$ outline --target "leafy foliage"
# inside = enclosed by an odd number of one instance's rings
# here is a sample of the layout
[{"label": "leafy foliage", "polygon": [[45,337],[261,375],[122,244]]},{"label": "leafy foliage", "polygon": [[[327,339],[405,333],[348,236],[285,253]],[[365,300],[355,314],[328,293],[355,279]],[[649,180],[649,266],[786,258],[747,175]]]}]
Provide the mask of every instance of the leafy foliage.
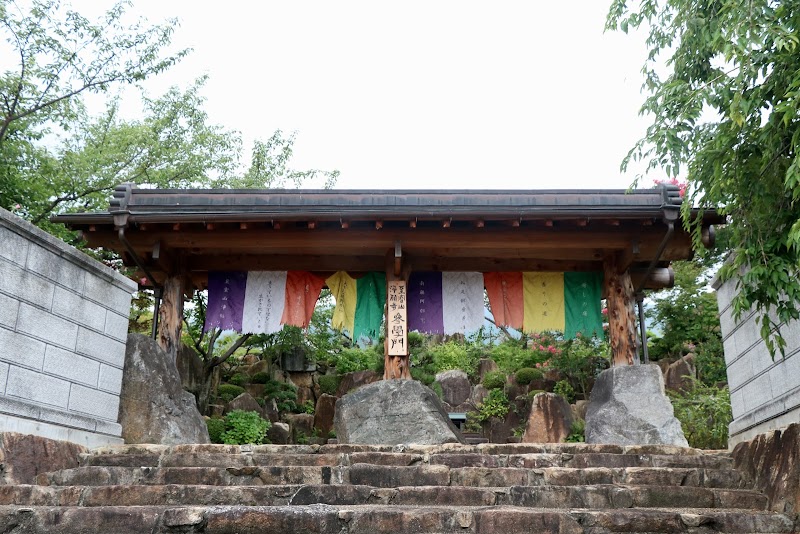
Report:
[{"label": "leafy foliage", "polygon": [[341,382],[341,376],[337,375],[322,375],[318,377],[318,381],[321,392],[330,395],[334,395],[336,392]]},{"label": "leafy foliage", "polygon": [[573,421],[570,430],[570,434],[565,438],[564,442],[569,442],[580,443],[585,442],[585,421],[581,419],[577,419]]},{"label": "leafy foliage", "polygon": [[[606,28],[625,30],[642,27],[648,31],[649,52],[644,69],[644,88],[648,94],[640,112],[653,118],[645,137],[636,144],[623,162],[623,169],[632,161],[643,161],[649,170],[664,172],[669,178],[685,174],[688,184],[683,220],[690,221],[690,206],[717,207],[728,216],[733,255],[719,273],[723,280],[738,276],[738,293],[733,302],[736,319],[753,306],[761,312],[761,333],[772,353],[785,350],[785,342],[773,328],[781,323],[799,319],[800,283],[797,272],[800,261],[800,72],[800,26],[797,5],[792,2],[721,0],[714,2],[696,2],[689,0],[612,0]],[[690,227],[696,244],[701,240],[699,224]],[[660,71],[665,58],[669,70],[664,76]]]},{"label": "leafy foliage", "polygon": [[569,402],[572,403],[575,399],[575,391],[569,381],[565,380],[559,380],[555,385],[552,392],[562,396]]},{"label": "leafy foliage", "polygon": [[265,398],[275,400],[279,411],[288,412],[294,412],[298,411],[298,407],[296,403],[297,399],[297,388],[294,384],[270,380],[265,384],[264,393]]},{"label": "leafy foliage", "polygon": [[227,381],[231,384],[239,386],[242,386],[249,382],[249,377],[244,373],[236,373]]},{"label": "leafy foliage", "polygon": [[335,361],[336,370],[338,374],[345,374],[351,372],[374,369],[377,363],[378,358],[383,359],[382,354],[378,355],[374,349],[370,348],[365,349],[355,348],[346,348],[331,358]]},{"label": "leafy foliage", "polygon": [[464,370],[470,377],[474,377],[479,359],[479,355],[472,351],[468,350],[465,344],[450,341],[429,348],[429,353],[436,373],[448,370]]},{"label": "leafy foliage", "polygon": [[727,449],[728,433],[728,426],[732,419],[729,391],[727,387],[708,386],[696,379],[692,378],[692,387],[684,392],[668,392],[674,408],[676,418],[681,422],[682,428],[690,446],[698,448],[711,449]]},{"label": "leafy foliage", "polygon": [[255,374],[250,378],[250,382],[254,384],[266,384],[270,379],[270,373],[261,371]]},{"label": "leafy foliage", "polygon": [[560,350],[555,353],[548,362],[548,368],[560,370],[566,377],[565,384],[561,386],[565,391],[571,391],[570,395],[564,395],[572,401],[576,393],[585,399],[588,398],[590,385],[596,376],[610,365],[606,356],[608,352],[606,344],[596,339],[581,337],[576,338],[562,343]]},{"label": "leafy foliage", "polygon": [[243,387],[237,385],[231,384],[219,384],[217,391],[217,397],[226,402],[229,402],[241,394],[245,391]]},{"label": "leafy foliage", "polygon": [[481,421],[486,421],[493,417],[501,419],[505,417],[509,410],[509,400],[505,393],[500,389],[492,389],[482,403],[478,406],[478,419]]},{"label": "leafy foliage", "polygon": [[233,410],[224,417],[225,429],[221,436],[223,444],[259,444],[264,443],[267,432],[272,424],[268,421],[263,419],[257,412],[253,411]]},{"label": "leafy foliage", "polygon": [[507,375],[501,371],[492,371],[485,374],[482,382],[483,386],[490,390],[495,389],[502,389],[506,384],[507,379]]},{"label": "leafy foliage", "polygon": [[225,431],[225,419],[219,417],[215,417],[206,419],[206,423],[208,430],[211,443],[223,443],[223,439],[222,436]]},{"label": "leafy foliage", "polygon": [[534,367],[538,364],[543,364],[553,354],[546,349],[538,350],[539,345],[538,341],[533,349],[529,349],[522,345],[520,341],[514,339],[510,339],[491,347],[489,355],[498,365],[500,369],[508,373],[514,373],[518,370],[525,367]]},{"label": "leafy foliage", "polygon": [[526,367],[527,368],[522,368],[515,373],[515,380],[517,384],[522,385],[527,385],[536,380],[541,380],[544,375],[541,369]]}]

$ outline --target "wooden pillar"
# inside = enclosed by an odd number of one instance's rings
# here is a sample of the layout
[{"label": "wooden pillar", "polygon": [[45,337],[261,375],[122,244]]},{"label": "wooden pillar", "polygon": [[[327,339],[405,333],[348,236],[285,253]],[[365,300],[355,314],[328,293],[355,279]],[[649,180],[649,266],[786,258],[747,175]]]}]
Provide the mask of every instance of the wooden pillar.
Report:
[{"label": "wooden pillar", "polygon": [[[384,349],[384,380],[397,379],[411,379],[408,345],[407,318],[407,290],[410,271],[407,267],[403,270],[401,245],[397,242],[393,251],[387,254],[386,268],[387,290],[387,301],[385,309],[385,321],[386,327]],[[398,312],[401,320],[396,320]],[[399,294],[402,287],[402,296]]]},{"label": "wooden pillar", "polygon": [[635,297],[630,274],[626,268],[621,274],[618,269],[618,260],[616,256],[610,255],[604,259],[604,291],[607,296],[607,302],[609,326],[609,335],[612,354],[612,365],[633,365],[636,352],[636,335],[634,305]]},{"label": "wooden pillar", "polygon": [[184,301],[183,297],[184,289],[184,276],[169,276],[163,283],[162,299],[158,315],[159,321],[157,339],[159,345],[175,362],[181,341]]}]

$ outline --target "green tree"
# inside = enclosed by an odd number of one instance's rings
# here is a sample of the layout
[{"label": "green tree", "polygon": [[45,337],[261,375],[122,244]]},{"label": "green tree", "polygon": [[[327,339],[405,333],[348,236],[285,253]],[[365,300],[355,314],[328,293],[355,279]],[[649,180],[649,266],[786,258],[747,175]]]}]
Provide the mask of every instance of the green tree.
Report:
[{"label": "green tree", "polygon": [[78,13],[62,6],[58,0],[35,0],[29,3],[10,0],[0,0],[0,33],[2,37],[0,56],[16,59],[15,64],[4,68],[0,76],[0,203],[7,209],[28,200],[26,187],[31,171],[48,169],[49,159],[41,157],[45,150],[39,142],[50,133],[68,131],[81,111],[79,96],[86,92],[102,92],[121,84],[133,84],[169,68],[189,51],[183,50],[171,55],[164,53],[176,25],[175,20],[151,26],[141,20],[127,23],[126,10],[132,5],[128,0],[115,3],[98,21],[91,21]]},{"label": "green tree", "polygon": [[[637,143],[622,163],[623,169],[632,161],[644,162],[648,171],[664,172],[669,177],[686,176],[689,184],[684,220],[689,220],[689,206],[716,207],[729,216],[733,257],[720,273],[725,279],[743,272],[733,307],[738,317],[753,305],[763,313],[761,332],[771,351],[784,350],[784,339],[771,333],[778,323],[799,318],[800,282],[796,273],[800,255],[800,58],[800,7],[794,2],[723,0],[700,2],[688,0],[613,0],[607,22],[607,29],[645,28],[649,53],[643,69],[646,99],[640,112],[653,118],[644,138]],[[701,239],[699,224],[692,228],[696,243]]]}]

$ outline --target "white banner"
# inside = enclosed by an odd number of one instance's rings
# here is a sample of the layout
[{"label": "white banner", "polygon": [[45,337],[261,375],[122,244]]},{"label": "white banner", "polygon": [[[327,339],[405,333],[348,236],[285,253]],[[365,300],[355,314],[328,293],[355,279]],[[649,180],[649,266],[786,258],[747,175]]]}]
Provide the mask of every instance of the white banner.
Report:
[{"label": "white banner", "polygon": [[284,311],[287,271],[251,271],[248,272],[242,321],[242,333],[267,334],[278,332],[282,329],[281,320]]},{"label": "white banner", "polygon": [[443,324],[445,334],[464,333],[478,330],[484,323],[484,293],[483,274],[479,272],[442,272]]}]

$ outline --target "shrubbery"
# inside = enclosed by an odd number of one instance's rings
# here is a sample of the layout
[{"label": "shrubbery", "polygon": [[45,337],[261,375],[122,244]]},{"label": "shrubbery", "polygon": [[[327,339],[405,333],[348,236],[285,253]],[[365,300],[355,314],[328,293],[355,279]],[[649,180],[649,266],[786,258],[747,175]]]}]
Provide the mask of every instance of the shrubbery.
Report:
[{"label": "shrubbery", "polygon": [[492,389],[482,404],[479,405],[478,419],[481,421],[485,421],[493,417],[503,419],[507,414],[509,410],[509,399],[501,389]]},{"label": "shrubbery", "polygon": [[254,384],[266,384],[271,378],[269,373],[261,371],[253,375],[250,381]]},{"label": "shrubbery", "polygon": [[515,375],[515,380],[518,385],[527,385],[536,380],[541,380],[544,374],[541,369],[526,367],[517,371]]},{"label": "shrubbery", "polygon": [[297,399],[297,387],[292,384],[271,380],[265,384],[264,393],[265,398],[275,400],[279,411],[290,412],[296,412],[298,408],[296,403]]},{"label": "shrubbery", "polygon": [[507,377],[505,373],[501,371],[492,371],[485,374],[482,382],[483,386],[490,390],[495,389],[502,389],[506,385]]},{"label": "shrubbery", "polygon": [[428,351],[436,373],[449,370],[461,370],[467,373],[470,377],[474,377],[479,359],[479,355],[467,349],[465,345],[451,341],[443,344],[431,347]]},{"label": "shrubbery", "polygon": [[222,384],[218,386],[217,395],[219,399],[225,402],[230,402],[241,394],[245,391],[243,387],[237,385],[231,384]]},{"label": "shrubbery", "polygon": [[236,373],[227,381],[231,384],[238,386],[242,386],[250,381],[247,375],[243,373]]},{"label": "shrubbery", "polygon": [[319,384],[321,392],[330,395],[335,395],[341,381],[341,375],[321,375],[318,379]]},{"label": "shrubbery", "polygon": [[692,387],[684,392],[667,391],[673,405],[675,416],[680,422],[685,436],[691,447],[709,449],[727,449],[728,433],[728,426],[732,419],[729,389],[725,387],[708,386],[696,379],[692,378]]},{"label": "shrubbery", "polygon": [[252,411],[234,410],[222,418],[214,418],[206,420],[210,439],[212,443],[238,444],[259,444],[264,443],[267,432],[272,424],[265,420],[256,412]]}]

